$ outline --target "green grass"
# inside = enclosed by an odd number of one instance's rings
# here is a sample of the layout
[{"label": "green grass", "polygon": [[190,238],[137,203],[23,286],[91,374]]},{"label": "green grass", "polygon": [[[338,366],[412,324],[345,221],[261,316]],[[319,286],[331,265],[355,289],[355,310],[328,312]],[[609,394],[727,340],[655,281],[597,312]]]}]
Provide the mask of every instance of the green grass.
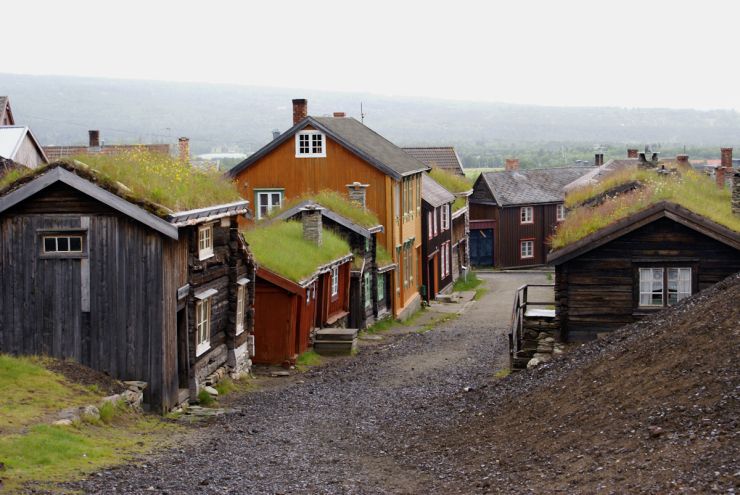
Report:
[{"label": "green grass", "polygon": [[437,326],[450,321],[456,319],[459,315],[455,313],[448,313],[435,318],[425,324],[414,332],[421,334],[426,333],[436,328]]},{"label": "green grass", "polygon": [[462,277],[458,278],[453,286],[453,291],[457,292],[474,290],[480,286],[483,282],[483,280],[479,278],[475,272],[469,272],[466,277]]},{"label": "green grass", "polygon": [[206,390],[203,389],[199,391],[197,398],[200,406],[207,407],[214,405],[216,401]]},{"label": "green grass", "polygon": [[299,282],[313,275],[319,267],[351,253],[348,242],[326,228],[322,233],[323,243],[320,247],[303,239],[301,222],[286,222],[280,221],[271,224],[258,226],[243,233],[258,264],[292,281]]},{"label": "green grass", "polygon": [[218,392],[220,397],[228,394],[236,390],[237,388],[233,380],[229,377],[225,377],[218,382],[214,387]]},{"label": "green grass", "polygon": [[322,364],[323,360],[322,356],[312,350],[308,350],[299,355],[296,361],[296,365],[304,367],[317,366]]},{"label": "green grass", "polygon": [[372,325],[363,330],[364,333],[369,334],[375,334],[384,332],[400,323],[392,318],[388,317],[381,320],[377,321]]},{"label": "green grass", "polygon": [[474,295],[473,300],[477,301],[479,300],[486,295],[489,291],[488,289],[483,287],[480,287],[475,290],[475,294]]},{"label": "green grass", "polygon": [[[570,211],[564,222],[560,225],[551,241],[554,249],[559,249],[579,240],[617,221],[640,211],[660,201],[668,201],[684,207],[732,230],[740,233],[740,218],[731,212],[730,192],[727,188],[719,189],[711,178],[689,170],[679,177],[671,176],[663,177],[654,172],[639,171],[637,176],[643,185],[641,189],[626,193],[610,199],[595,207],[580,207]],[[609,189],[616,185],[612,179],[608,185],[590,188],[588,194],[595,196],[604,188]],[[623,181],[634,180],[630,174],[620,174],[617,179]],[[576,194],[580,202],[587,196],[579,190],[570,194]]]},{"label": "green grass", "polygon": [[275,210],[269,214],[270,218],[274,217],[284,211],[293,207],[299,203],[308,200],[315,202],[328,209],[348,219],[357,224],[367,228],[376,226],[381,224],[376,215],[368,209],[364,208],[358,203],[350,201],[348,197],[332,190],[323,190],[318,193],[309,193],[289,200],[284,203],[280,210]]},{"label": "green grass", "polygon": [[498,379],[502,379],[510,375],[511,373],[511,369],[509,368],[504,368],[499,370],[494,374],[494,378]]},{"label": "green grass", "polygon": [[376,249],[376,263],[378,267],[384,267],[389,265],[393,263],[393,259],[387,251],[381,244],[377,244]]},{"label": "green grass", "polygon": [[62,376],[43,368],[43,359],[30,357],[14,357],[0,354],[0,426],[0,434],[17,432],[47,416],[56,414],[61,409],[89,404],[96,404],[103,398],[102,394],[91,392],[88,387],[69,382]]},{"label": "green grass", "polygon": [[487,172],[500,171],[504,170],[503,167],[485,167],[481,168],[464,168],[465,177],[472,182],[475,182],[479,176],[483,173]]},{"label": "green grass", "polygon": [[[473,186],[473,182],[466,177],[462,177],[437,167],[433,167],[430,171],[429,174],[432,178],[446,189],[454,194],[466,192],[471,190]],[[453,204],[453,211],[456,211],[463,207],[467,204],[466,198],[460,197],[455,200]]]}]

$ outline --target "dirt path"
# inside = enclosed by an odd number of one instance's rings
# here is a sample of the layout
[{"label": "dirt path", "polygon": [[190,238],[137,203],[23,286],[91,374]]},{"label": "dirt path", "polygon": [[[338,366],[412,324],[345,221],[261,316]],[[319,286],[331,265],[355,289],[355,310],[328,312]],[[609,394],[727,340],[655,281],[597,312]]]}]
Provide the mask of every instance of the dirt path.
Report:
[{"label": "dirt path", "polygon": [[[482,274],[490,291],[461,316],[428,332],[386,336],[383,340],[363,347],[357,357],[338,360],[309,372],[281,387],[274,387],[242,397],[231,404],[239,410],[198,430],[193,443],[134,464],[96,474],[88,480],[70,486],[88,493],[255,494],[356,493],[444,493],[451,460],[443,445],[420,461],[410,454],[434,441],[428,432],[458,428],[482,414],[467,397],[490,384],[495,372],[508,364],[506,329],[509,321],[514,289],[524,283],[545,283],[543,274]],[[455,486],[455,491],[466,491],[464,486]],[[464,472],[466,466],[454,467]]]}]

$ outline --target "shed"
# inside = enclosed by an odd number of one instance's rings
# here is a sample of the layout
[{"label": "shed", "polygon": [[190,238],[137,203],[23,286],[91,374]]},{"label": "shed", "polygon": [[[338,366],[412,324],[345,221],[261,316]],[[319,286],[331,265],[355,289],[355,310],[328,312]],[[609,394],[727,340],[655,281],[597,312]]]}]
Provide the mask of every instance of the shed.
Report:
[{"label": "shed", "polygon": [[[162,413],[195,396],[219,369],[235,373],[248,369],[253,312],[253,264],[246,244],[239,234],[237,217],[248,214],[248,203],[234,193],[235,202],[174,211],[150,200],[146,191],[133,192],[131,188],[79,162],[58,161],[24,176],[0,190],[0,279],[0,352],[19,354],[40,354],[72,359],[119,379],[146,381],[145,402]],[[231,187],[225,180],[214,187]],[[181,174],[189,173],[184,163]]]}]

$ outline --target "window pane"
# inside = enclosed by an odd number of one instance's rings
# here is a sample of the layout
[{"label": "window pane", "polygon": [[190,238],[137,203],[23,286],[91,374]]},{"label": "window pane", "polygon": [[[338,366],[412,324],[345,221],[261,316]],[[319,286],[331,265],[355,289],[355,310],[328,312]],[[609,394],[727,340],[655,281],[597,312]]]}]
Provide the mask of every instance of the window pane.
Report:
[{"label": "window pane", "polygon": [[280,193],[272,193],[271,198],[272,196],[271,206],[274,207],[279,207],[280,203],[280,197],[281,197]]},{"label": "window pane", "polygon": [[66,252],[69,251],[69,239],[66,237],[58,237],[57,240],[57,245],[58,251]]},{"label": "window pane", "polygon": [[82,250],[82,241],[80,237],[74,237],[70,238],[70,251],[77,252],[81,252]]},{"label": "window pane", "polygon": [[56,238],[52,237],[45,237],[44,240],[44,251],[47,252],[56,252]]}]

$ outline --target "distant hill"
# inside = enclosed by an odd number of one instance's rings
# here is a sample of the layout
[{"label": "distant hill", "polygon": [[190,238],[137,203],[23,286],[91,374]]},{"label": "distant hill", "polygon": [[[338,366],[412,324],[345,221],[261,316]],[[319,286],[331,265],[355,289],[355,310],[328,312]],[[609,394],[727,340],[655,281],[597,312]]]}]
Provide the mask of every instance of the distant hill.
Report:
[{"label": "distant hill", "polygon": [[344,93],[217,84],[205,84],[67,77],[0,74],[0,95],[9,95],[17,122],[30,125],[43,144],[81,144],[87,141],[87,129],[100,129],[102,139],[109,143],[136,142],[174,142],[178,136],[190,136],[192,149],[197,152],[231,149],[252,152],[270,140],[272,129],[286,130],[291,124],[291,97],[309,98],[309,111],[316,116],[342,110],[359,119],[361,101],[366,114],[365,123],[400,145],[452,144],[465,149],[490,149],[502,143],[663,143],[671,145],[717,146],[730,144],[740,138],[740,113],[728,110],[702,111],[693,110],[559,107],[470,102],[383,96],[358,93]]}]

